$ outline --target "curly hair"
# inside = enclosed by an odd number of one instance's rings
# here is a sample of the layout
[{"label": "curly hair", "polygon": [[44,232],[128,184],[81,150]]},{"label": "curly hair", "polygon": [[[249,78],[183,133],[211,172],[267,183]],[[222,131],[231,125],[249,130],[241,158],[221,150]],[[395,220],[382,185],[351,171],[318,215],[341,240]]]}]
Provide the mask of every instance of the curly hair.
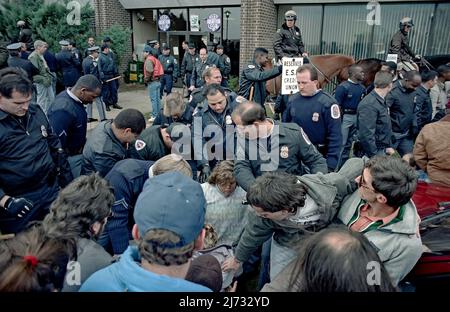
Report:
[{"label": "curly hair", "polygon": [[283,172],[268,172],[262,176],[258,177],[249,189],[247,193],[247,201],[253,206],[261,207],[264,211],[273,212],[284,210],[294,213],[296,213],[298,208],[305,206],[307,188],[305,185],[299,182],[296,176]]},{"label": "curly hair", "polygon": [[177,246],[181,241],[180,236],[170,230],[160,229],[154,229],[146,232],[144,236],[139,239],[138,243],[138,247],[141,257],[150,263],[152,263],[166,266],[177,265],[181,265],[187,263],[193,254],[195,241],[183,246]]},{"label": "curly hair", "polygon": [[96,222],[102,222],[110,215],[112,206],[114,202],[114,195],[108,182],[97,173],[87,176],[82,176],[76,179],[60,192],[57,198],[52,204],[50,208],[50,212],[43,221],[43,225],[49,236],[56,237],[73,238],[84,237],[88,238],[91,234],[91,226]]},{"label": "curly hair", "polygon": [[230,160],[225,160],[220,162],[215,166],[215,167],[211,175],[208,180],[208,183],[212,185],[223,184],[232,184],[236,182],[236,180],[233,173],[234,167],[234,161]]}]

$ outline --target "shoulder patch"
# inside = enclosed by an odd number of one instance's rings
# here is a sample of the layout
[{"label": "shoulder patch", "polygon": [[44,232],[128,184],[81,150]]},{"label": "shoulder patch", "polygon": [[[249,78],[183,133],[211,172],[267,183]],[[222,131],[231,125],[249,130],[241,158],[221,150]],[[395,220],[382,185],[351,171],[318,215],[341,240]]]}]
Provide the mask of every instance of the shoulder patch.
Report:
[{"label": "shoulder patch", "polygon": [[249,63],[248,68],[253,69],[257,68],[254,66],[256,65],[251,64],[250,65]]},{"label": "shoulder patch", "polygon": [[337,104],[333,104],[331,107],[331,115],[333,119],[337,119],[340,118],[340,110],[338,105]]},{"label": "shoulder patch", "polygon": [[281,29],[279,29],[278,28],[277,33],[280,33],[281,31]]},{"label": "shoulder patch", "polygon": [[310,144],[311,146],[311,141],[309,139],[307,135],[304,131],[303,128],[300,127],[301,133],[303,138],[309,146]]},{"label": "shoulder patch", "polygon": [[146,144],[144,141],[138,139],[139,140],[136,140],[135,144],[135,148],[138,152],[139,151],[145,148]]},{"label": "shoulder patch", "polygon": [[226,57],[226,62],[229,63],[230,63],[230,58],[228,57]]},{"label": "shoulder patch", "polygon": [[177,64],[177,60],[175,59],[173,60],[174,64]]}]

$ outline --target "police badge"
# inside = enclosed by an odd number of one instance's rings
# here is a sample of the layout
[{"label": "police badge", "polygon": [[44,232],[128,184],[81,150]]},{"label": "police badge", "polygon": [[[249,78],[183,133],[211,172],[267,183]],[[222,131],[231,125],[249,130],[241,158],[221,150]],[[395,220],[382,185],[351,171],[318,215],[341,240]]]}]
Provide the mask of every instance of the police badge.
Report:
[{"label": "police badge", "polygon": [[227,115],[225,119],[226,125],[231,125],[232,123],[232,119],[230,115]]},{"label": "police badge", "polygon": [[43,137],[48,137],[48,134],[45,126],[43,125],[41,125],[41,132]]},{"label": "police badge", "polygon": [[289,157],[289,150],[288,146],[283,146],[281,147],[280,156],[281,158],[286,159]]},{"label": "police badge", "polygon": [[314,122],[318,122],[319,120],[319,114],[318,112],[314,112],[312,117],[312,121]]}]

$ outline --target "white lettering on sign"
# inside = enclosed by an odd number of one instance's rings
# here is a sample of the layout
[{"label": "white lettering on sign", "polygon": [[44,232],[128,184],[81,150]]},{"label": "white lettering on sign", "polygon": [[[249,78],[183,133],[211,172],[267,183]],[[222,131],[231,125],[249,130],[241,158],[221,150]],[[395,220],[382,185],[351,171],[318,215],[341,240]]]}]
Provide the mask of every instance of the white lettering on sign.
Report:
[{"label": "white lettering on sign", "polygon": [[284,57],[282,60],[283,69],[282,74],[282,95],[290,94],[294,94],[298,92],[296,73],[297,68],[303,65],[303,58],[290,58]]}]

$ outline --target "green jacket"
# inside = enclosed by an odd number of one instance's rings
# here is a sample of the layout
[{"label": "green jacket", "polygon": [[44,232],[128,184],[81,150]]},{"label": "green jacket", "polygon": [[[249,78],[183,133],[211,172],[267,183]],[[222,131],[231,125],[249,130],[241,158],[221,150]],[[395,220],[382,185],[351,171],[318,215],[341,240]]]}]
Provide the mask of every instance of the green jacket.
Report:
[{"label": "green jacket", "polygon": [[[318,209],[320,213],[320,219],[316,224],[306,225],[292,221],[290,218],[280,221],[275,221],[257,216],[253,210],[248,214],[248,221],[243,234],[236,249],[236,259],[241,262],[246,261],[256,249],[272,236],[280,245],[291,248],[295,248],[299,247],[305,238],[328,225],[334,217],[343,199],[357,189],[357,185],[354,181],[361,173],[363,166],[363,161],[359,158],[352,158],[344,165],[338,173],[321,174],[321,173],[298,176],[298,180],[307,186],[307,193],[314,201],[318,205]],[[301,210],[303,208],[298,208],[297,215]]]},{"label": "green jacket", "polygon": [[50,87],[52,83],[52,74],[51,74],[47,64],[43,57],[39,55],[36,51],[35,51],[30,54],[28,58],[33,65],[38,69],[39,73],[33,76],[33,82],[35,83],[44,85],[46,87]]},{"label": "green jacket", "polygon": [[[414,202],[410,201],[399,209],[403,209],[398,217],[401,221],[385,225],[375,229],[369,230],[363,233],[366,237],[375,247],[379,256],[390,276],[394,285],[397,285],[412,269],[422,254],[422,244],[418,227],[420,220]],[[358,207],[361,200],[358,192],[355,192],[344,201],[339,211],[337,218],[346,225],[348,226]]]}]

